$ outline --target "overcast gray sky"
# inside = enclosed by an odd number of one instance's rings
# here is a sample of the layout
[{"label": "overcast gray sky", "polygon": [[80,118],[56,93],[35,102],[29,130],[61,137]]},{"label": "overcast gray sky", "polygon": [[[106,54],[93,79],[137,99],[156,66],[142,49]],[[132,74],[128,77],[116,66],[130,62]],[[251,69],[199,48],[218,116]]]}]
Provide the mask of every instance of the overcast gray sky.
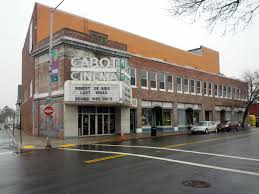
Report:
[{"label": "overcast gray sky", "polygon": [[[230,34],[223,37],[215,33],[211,35],[201,23],[191,24],[184,23],[172,17],[167,13],[166,9],[169,8],[168,0],[111,0],[107,1],[103,0],[65,0],[60,9],[66,11],[134,33],[185,50],[196,48],[202,45],[209,47],[220,52],[220,64],[221,72],[228,76],[235,77],[239,77],[243,70],[259,68],[258,36],[259,34],[259,17],[257,17],[247,30],[234,36]],[[5,105],[14,107],[17,96],[17,85],[21,83],[21,69],[22,49],[35,1],[33,0],[2,0],[1,5],[0,17],[1,27],[0,34],[1,44],[0,51],[1,55],[0,72],[0,86],[1,90],[0,101],[0,109]],[[38,2],[51,6],[57,5],[61,0],[38,0]]]}]

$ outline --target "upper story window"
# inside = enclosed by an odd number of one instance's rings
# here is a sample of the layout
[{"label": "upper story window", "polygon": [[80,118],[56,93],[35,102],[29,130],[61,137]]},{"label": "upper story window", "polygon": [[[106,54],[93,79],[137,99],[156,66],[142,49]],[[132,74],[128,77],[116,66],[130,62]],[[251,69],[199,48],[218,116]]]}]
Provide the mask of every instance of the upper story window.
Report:
[{"label": "upper story window", "polygon": [[207,95],[207,83],[205,82],[203,82],[203,95]]},{"label": "upper story window", "polygon": [[145,70],[141,70],[141,87],[147,89],[148,87],[148,72]]},{"label": "upper story window", "polygon": [[131,86],[136,86],[136,69],[134,67],[130,67],[130,71],[131,81]]},{"label": "upper story window", "polygon": [[173,77],[171,75],[167,75],[167,90],[172,92],[173,90]]},{"label": "upper story window", "polygon": [[150,72],[151,85],[151,89],[157,89],[157,73],[153,71]]},{"label": "upper story window", "polygon": [[181,77],[177,77],[176,81],[177,83],[177,92],[182,92],[182,78]]},{"label": "upper story window", "polygon": [[227,96],[227,87],[225,86],[223,86],[223,97],[226,98]]},{"label": "upper story window", "polygon": [[227,87],[227,94],[228,98],[231,98],[232,94],[231,93],[231,87]]},{"label": "upper story window", "polygon": [[196,81],[196,91],[199,96],[201,93],[201,82],[200,81]]},{"label": "upper story window", "polygon": [[236,97],[236,88],[232,88],[232,99],[235,99]]},{"label": "upper story window", "polygon": [[211,96],[212,96],[212,84],[210,82],[208,85],[208,95]]},{"label": "upper story window", "polygon": [[164,73],[160,73],[160,90],[165,90],[165,74]]},{"label": "upper story window", "polygon": [[214,84],[214,96],[217,97],[218,95],[218,85],[216,84]]},{"label": "upper story window", "polygon": [[236,92],[236,99],[240,99],[240,91],[237,87]]},{"label": "upper story window", "polygon": [[222,97],[222,93],[223,95],[222,91],[223,93],[222,86],[223,85],[219,85],[219,89],[218,94],[219,97]]},{"label": "upper story window", "polygon": [[183,84],[183,89],[184,93],[188,93],[189,91],[189,80],[185,78]]},{"label": "upper story window", "polygon": [[190,80],[190,92],[193,94],[195,94],[195,81],[194,80]]}]

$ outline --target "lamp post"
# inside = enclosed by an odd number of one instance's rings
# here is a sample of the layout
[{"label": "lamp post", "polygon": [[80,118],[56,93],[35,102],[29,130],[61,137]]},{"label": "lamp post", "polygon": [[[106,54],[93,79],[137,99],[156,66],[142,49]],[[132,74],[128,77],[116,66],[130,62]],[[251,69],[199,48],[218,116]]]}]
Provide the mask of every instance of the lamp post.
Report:
[{"label": "lamp post", "polygon": [[[65,1],[63,0],[54,8],[51,8],[50,11],[50,26],[49,43],[49,75],[48,92],[48,105],[51,106],[52,102],[51,92],[52,92],[52,73],[52,55],[53,37],[53,27],[54,13],[59,6]],[[51,143],[49,138],[50,128],[52,126],[51,122],[52,120],[48,115],[47,121],[47,125],[48,129],[47,130],[46,147],[51,148]]]},{"label": "lamp post", "polygon": [[22,146],[22,131],[21,118],[21,107],[22,101],[20,100],[18,101],[19,111],[19,119],[20,133],[20,143]]}]

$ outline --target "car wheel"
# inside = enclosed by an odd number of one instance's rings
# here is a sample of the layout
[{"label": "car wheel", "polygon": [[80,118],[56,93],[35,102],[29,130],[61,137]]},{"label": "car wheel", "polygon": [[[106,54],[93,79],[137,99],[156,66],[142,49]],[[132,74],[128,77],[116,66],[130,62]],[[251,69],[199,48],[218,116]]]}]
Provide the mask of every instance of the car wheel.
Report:
[{"label": "car wheel", "polygon": [[208,134],[208,129],[205,129],[205,134]]}]

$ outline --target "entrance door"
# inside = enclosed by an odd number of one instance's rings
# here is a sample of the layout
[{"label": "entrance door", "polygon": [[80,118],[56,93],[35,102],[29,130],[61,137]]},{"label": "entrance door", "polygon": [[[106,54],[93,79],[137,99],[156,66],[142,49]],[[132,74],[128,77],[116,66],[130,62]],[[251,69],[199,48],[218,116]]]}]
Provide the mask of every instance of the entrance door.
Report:
[{"label": "entrance door", "polygon": [[186,124],[189,125],[193,125],[193,109],[189,108],[187,109],[186,109],[185,113],[186,111]]},{"label": "entrance door", "polygon": [[98,119],[97,122],[98,120],[98,129],[97,127],[98,131],[97,129],[98,134],[103,134],[103,123],[104,125],[103,120],[103,116],[104,115],[101,114],[97,115]]},{"label": "entrance door", "polygon": [[225,110],[222,110],[220,113],[220,121],[222,122],[226,121],[226,114]]},{"label": "entrance door", "polygon": [[95,119],[96,115],[95,114],[91,114],[90,117],[90,135],[95,135],[96,133],[96,117]]},{"label": "entrance door", "polygon": [[134,109],[130,109],[130,128],[131,132],[134,132],[132,133],[136,132],[136,110]]},{"label": "entrance door", "polygon": [[82,124],[83,127],[82,128],[82,135],[88,135],[89,133],[89,115],[82,115],[82,121],[83,119]]}]

